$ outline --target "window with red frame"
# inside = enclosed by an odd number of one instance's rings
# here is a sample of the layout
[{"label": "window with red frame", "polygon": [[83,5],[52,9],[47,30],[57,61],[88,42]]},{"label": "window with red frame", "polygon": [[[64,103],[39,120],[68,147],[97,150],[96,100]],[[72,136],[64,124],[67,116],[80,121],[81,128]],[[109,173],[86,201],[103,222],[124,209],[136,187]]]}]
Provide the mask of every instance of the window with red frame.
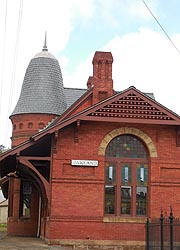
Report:
[{"label": "window with red frame", "polygon": [[147,202],[148,180],[148,154],[145,145],[137,137],[130,135],[120,135],[112,140],[109,144],[106,150],[105,181],[105,204],[104,211],[105,215],[124,216],[145,216],[147,213]]}]

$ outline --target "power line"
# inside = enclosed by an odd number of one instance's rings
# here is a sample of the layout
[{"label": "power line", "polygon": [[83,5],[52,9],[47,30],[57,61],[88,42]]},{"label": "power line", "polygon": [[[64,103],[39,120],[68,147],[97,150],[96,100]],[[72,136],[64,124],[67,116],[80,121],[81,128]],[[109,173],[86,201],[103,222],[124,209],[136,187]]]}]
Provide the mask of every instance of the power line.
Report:
[{"label": "power line", "polygon": [[[16,39],[14,55],[13,68],[12,72],[12,76],[10,88],[10,95],[8,107],[8,116],[9,114],[11,109],[12,103],[12,99],[14,87],[14,83],[16,70],[17,59],[18,53],[19,41],[21,26],[22,15],[23,9],[23,0],[20,0],[19,10],[18,23],[16,34]],[[9,130],[9,123],[7,119],[6,126],[5,136],[6,138]]]},{"label": "power line", "polygon": [[166,31],[162,26],[156,17],[148,6],[144,0],[141,0],[148,10],[157,23],[160,27],[163,32],[171,43],[176,50],[179,54],[180,56],[180,51],[176,46]]},{"label": "power line", "polygon": [[[2,69],[1,75],[0,90],[0,100],[2,100],[2,92],[3,88],[4,74],[4,67],[5,57],[6,41],[6,37],[7,21],[7,4],[8,0],[6,0],[5,9],[4,25],[4,31],[3,48],[2,61],[2,65],[1,69]],[[1,102],[0,104],[0,115],[1,113]]]},{"label": "power line", "polygon": [[[18,23],[16,35],[16,39],[14,55],[13,67],[11,83],[10,91],[10,95],[11,97],[13,93],[14,83],[15,76],[16,70],[17,59],[18,53],[19,41],[21,25],[22,14],[23,6],[23,0],[20,0],[19,10]],[[10,98],[8,108],[8,112],[9,114],[10,110],[12,102],[12,98]]]}]

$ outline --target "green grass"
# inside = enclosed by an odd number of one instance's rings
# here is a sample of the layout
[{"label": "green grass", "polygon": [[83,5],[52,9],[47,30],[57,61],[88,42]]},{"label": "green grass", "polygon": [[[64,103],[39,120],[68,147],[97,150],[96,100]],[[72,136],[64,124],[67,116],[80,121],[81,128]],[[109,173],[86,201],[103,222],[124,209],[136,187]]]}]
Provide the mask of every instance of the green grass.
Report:
[{"label": "green grass", "polygon": [[0,223],[0,231],[6,231],[7,229],[7,224],[5,223]]}]

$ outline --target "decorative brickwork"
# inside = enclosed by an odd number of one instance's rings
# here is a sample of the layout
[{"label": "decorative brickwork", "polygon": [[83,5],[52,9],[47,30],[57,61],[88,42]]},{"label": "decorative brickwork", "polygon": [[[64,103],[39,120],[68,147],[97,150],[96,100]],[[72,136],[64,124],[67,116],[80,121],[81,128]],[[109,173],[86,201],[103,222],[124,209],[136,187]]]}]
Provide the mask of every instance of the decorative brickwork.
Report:
[{"label": "decorative brickwork", "polygon": [[93,104],[94,104],[113,95],[113,87],[112,72],[112,68],[113,58],[111,53],[109,52],[103,52],[97,51],[94,56],[93,61],[93,79],[90,78],[90,80],[88,84],[88,87],[93,87]]},{"label": "decorative brickwork", "polygon": [[[55,116],[51,114],[40,114],[42,115],[36,114],[20,114],[18,115],[11,116],[11,120],[13,125],[12,138],[12,147],[14,147],[30,139],[30,137],[36,133],[41,129],[43,129],[42,126],[43,123],[45,128],[48,124]],[[39,124],[41,124],[41,128],[40,129]]]},{"label": "decorative brickwork", "polygon": [[105,151],[107,146],[112,139],[120,135],[125,134],[131,134],[136,136],[143,140],[147,147],[149,151],[150,155],[150,157],[157,157],[157,151],[155,146],[150,137],[142,131],[138,129],[134,128],[127,127],[123,127],[114,130],[107,134],[102,141],[99,147],[98,154],[101,155],[105,155]]}]

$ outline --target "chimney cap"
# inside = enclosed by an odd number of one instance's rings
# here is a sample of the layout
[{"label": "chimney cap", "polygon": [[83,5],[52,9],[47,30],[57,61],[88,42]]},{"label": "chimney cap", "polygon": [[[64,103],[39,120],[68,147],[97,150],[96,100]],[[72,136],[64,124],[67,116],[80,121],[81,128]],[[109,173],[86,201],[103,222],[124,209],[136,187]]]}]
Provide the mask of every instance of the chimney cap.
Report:
[{"label": "chimney cap", "polygon": [[111,52],[97,51],[96,51],[94,56],[93,59],[93,64],[94,62],[103,61],[108,61],[112,63],[113,61],[113,57]]}]

